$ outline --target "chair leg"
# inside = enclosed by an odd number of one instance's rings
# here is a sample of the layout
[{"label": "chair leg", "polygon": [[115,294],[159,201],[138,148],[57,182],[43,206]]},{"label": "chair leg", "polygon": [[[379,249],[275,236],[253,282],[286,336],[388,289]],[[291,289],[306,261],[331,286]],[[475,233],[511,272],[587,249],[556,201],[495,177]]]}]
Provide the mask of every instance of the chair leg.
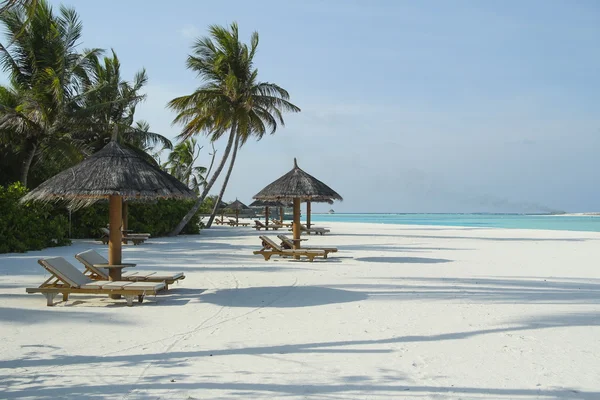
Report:
[{"label": "chair leg", "polygon": [[144,295],[138,295],[138,302],[141,303],[142,303],[144,299]]},{"label": "chair leg", "polygon": [[63,302],[64,302],[68,301],[69,295],[69,293],[63,293]]},{"label": "chair leg", "polygon": [[271,257],[271,254],[269,254],[265,253],[264,255],[263,253],[265,261],[269,261]]},{"label": "chair leg", "polygon": [[131,307],[132,305],[133,307],[133,301],[135,296],[133,295],[124,295],[125,298],[127,303],[127,306]]},{"label": "chair leg", "polygon": [[52,293],[48,292],[43,294],[46,298],[47,302],[47,306],[52,306],[54,305],[53,301],[57,294],[58,293]]}]

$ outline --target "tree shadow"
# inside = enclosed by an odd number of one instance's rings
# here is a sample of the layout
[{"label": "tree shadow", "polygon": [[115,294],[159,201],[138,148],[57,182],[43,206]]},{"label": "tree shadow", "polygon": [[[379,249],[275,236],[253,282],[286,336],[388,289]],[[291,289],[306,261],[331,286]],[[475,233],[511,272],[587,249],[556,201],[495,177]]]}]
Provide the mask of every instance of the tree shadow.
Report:
[{"label": "tree shadow", "polygon": [[367,294],[361,292],[344,290],[317,286],[282,286],[278,287],[257,287],[233,289],[226,289],[203,295],[200,301],[217,305],[233,307],[263,307],[286,308],[320,306],[322,305],[344,303],[364,300],[368,298]]},{"label": "tree shadow", "polygon": [[600,280],[575,278],[561,279],[543,277],[513,278],[492,278],[488,277],[468,278],[413,277],[407,278],[390,277],[386,278],[371,277],[372,280],[401,281],[397,284],[381,283],[332,285],[332,287],[365,291],[369,293],[376,293],[380,297],[392,297],[409,301],[441,300],[448,301],[462,301],[467,300],[471,303],[483,302],[500,303],[575,304],[600,304]]},{"label": "tree shadow", "polygon": [[[477,336],[542,329],[600,326],[600,317],[596,312],[585,313],[553,314],[539,317],[514,320],[499,327],[469,331],[437,333],[430,335],[396,336],[380,339],[349,340],[235,348],[213,349],[194,351],[176,351],[146,354],[112,354],[101,356],[88,356],[61,354],[36,358],[36,353],[12,360],[0,360],[0,368],[12,372],[14,368],[63,367],[80,365],[83,369],[87,365],[99,368],[139,367],[141,363],[151,362],[155,368],[167,368],[184,367],[192,362],[200,362],[204,358],[224,357],[232,355],[271,355],[311,353],[315,354],[328,353],[333,354],[392,353],[398,346],[387,346],[402,343],[435,342],[462,340]],[[178,375],[168,386],[168,390],[220,390],[229,395],[243,395],[253,397],[260,395],[283,396],[306,395],[307,391],[313,395],[344,394],[358,397],[378,395],[413,398],[422,395],[473,395],[507,399],[519,397],[566,399],[598,399],[599,391],[582,391],[570,388],[534,388],[530,389],[456,386],[435,386],[407,384],[398,384],[398,377],[375,382],[368,376],[339,377],[337,382],[329,384],[245,383],[237,379],[233,382],[215,382],[214,377]],[[10,390],[8,386],[2,393],[3,398],[34,397],[40,399],[52,399],[67,396],[84,399],[102,398],[112,394],[122,395],[135,390],[137,395],[144,394],[151,395],[143,391],[165,389],[166,380],[165,373],[145,377],[142,381],[131,384],[67,384],[60,386],[57,382],[59,376],[48,370],[36,373],[36,378],[32,381],[13,374],[9,378],[9,386],[27,386],[22,389]],[[379,347],[359,348],[374,345]]]},{"label": "tree shadow", "polygon": [[374,251],[406,252],[421,252],[444,251],[475,250],[471,248],[447,247],[431,247],[409,246],[398,246],[396,242],[391,244],[371,244],[349,245],[342,245],[338,246],[340,251],[341,250]]},{"label": "tree shadow", "polygon": [[364,262],[390,263],[416,264],[432,264],[453,262],[453,260],[438,258],[411,257],[385,257],[366,257],[356,258],[356,260]]},{"label": "tree shadow", "polygon": [[[46,307],[44,303],[44,309],[35,309],[0,307],[0,321],[4,323],[23,325],[33,325],[49,323],[54,324],[62,322],[70,322],[77,321],[87,324],[104,324],[108,322],[113,322],[121,324],[129,324],[132,322],[113,315],[96,314],[92,315],[88,312],[81,312],[70,310],[64,307]],[[39,295],[40,304],[43,305],[43,298]]]},{"label": "tree shadow", "polygon": [[393,235],[399,238],[412,238],[435,239],[447,239],[470,240],[492,241],[507,242],[579,242],[593,240],[597,240],[599,239],[587,238],[551,238],[507,237],[495,237],[473,236],[459,236],[453,235],[443,236],[427,235],[400,234],[396,235]]}]

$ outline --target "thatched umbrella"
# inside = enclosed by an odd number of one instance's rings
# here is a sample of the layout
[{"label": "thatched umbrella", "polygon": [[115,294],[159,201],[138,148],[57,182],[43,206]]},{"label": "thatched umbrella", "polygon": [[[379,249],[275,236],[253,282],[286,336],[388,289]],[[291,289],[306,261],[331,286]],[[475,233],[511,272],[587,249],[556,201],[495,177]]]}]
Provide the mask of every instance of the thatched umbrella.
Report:
[{"label": "thatched umbrella", "polygon": [[276,201],[293,201],[293,227],[294,249],[300,249],[300,201],[323,202],[331,203],[335,200],[344,200],[340,195],[324,183],[304,171],[298,167],[296,159],[294,157],[294,168],[289,172],[267,186],[254,196],[253,199]]},{"label": "thatched umbrella", "polygon": [[269,220],[269,207],[279,207],[280,222],[283,222],[283,209],[286,205],[279,201],[272,201],[256,200],[249,206],[256,207],[264,207],[265,211],[265,224],[268,230]]},{"label": "thatched umbrella", "polygon": [[235,201],[226,206],[229,209],[235,210],[236,218],[236,224],[238,223],[239,215],[240,210],[246,210],[250,208],[240,201],[236,199]]},{"label": "thatched umbrella", "polygon": [[[121,241],[122,207],[123,200],[152,200],[160,198],[196,198],[195,193],[177,179],[150,163],[134,150],[121,146],[116,141],[112,141],[102,149],[76,165],[47,180],[25,196],[22,201],[26,202],[32,200],[48,202],[57,201],[65,201],[71,209],[76,209],[90,205],[102,199],[109,199],[109,265],[120,265],[122,261]],[[110,268],[111,278],[120,279],[121,269]]]},{"label": "thatched umbrella", "polygon": [[221,219],[220,223],[224,223],[224,215],[228,205],[224,201],[220,201],[218,208],[218,211],[219,209],[221,215]]}]

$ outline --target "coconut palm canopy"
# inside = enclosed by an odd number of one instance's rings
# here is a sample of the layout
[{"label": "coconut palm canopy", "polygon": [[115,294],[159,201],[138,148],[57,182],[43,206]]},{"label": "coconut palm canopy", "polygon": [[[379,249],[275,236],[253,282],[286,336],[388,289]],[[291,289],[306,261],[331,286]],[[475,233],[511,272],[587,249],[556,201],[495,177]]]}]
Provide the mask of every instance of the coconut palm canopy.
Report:
[{"label": "coconut palm canopy", "polygon": [[298,167],[296,159],[294,159],[294,168],[289,172],[267,186],[252,198],[260,200],[278,201],[282,200],[287,201],[298,198],[304,201],[321,202],[326,202],[331,203],[335,200],[344,200],[340,195],[324,183],[304,171]]},{"label": "coconut palm canopy", "polygon": [[74,166],[56,175],[43,183],[24,197],[23,201],[35,200],[48,202],[64,200],[74,209],[89,205],[110,195],[121,195],[125,200],[132,199],[181,198],[196,198],[195,193],[175,178],[162,170],[157,166],[151,164],[135,151],[120,145],[115,141],[111,141],[101,150]]},{"label": "coconut palm canopy", "polygon": [[238,210],[246,210],[250,208],[240,201],[236,199],[235,201],[226,206],[227,209]]}]

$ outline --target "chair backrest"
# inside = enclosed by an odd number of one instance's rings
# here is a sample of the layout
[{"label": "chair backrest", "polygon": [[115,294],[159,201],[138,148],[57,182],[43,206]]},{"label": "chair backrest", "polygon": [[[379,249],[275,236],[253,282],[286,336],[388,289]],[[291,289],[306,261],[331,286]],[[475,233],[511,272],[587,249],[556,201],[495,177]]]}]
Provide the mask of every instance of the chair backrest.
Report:
[{"label": "chair backrest", "polygon": [[94,267],[95,264],[108,264],[108,260],[94,250],[91,249],[77,254],[76,253],[75,258],[82,263],[91,271],[104,279],[108,280],[109,275],[106,269],[98,267]]},{"label": "chair backrest", "polygon": [[266,226],[262,223],[262,222],[258,220],[254,220],[256,225],[262,227]]},{"label": "chair backrest", "polygon": [[105,234],[108,235],[110,235],[110,232],[108,228],[103,227],[99,229]]},{"label": "chair backrest", "polygon": [[276,243],[268,237],[263,235],[258,237],[262,240],[263,244],[264,243],[271,248],[276,251],[282,251],[283,249]]},{"label": "chair backrest", "polygon": [[289,248],[293,248],[294,244],[295,243],[286,236],[287,235],[279,235],[277,237],[284,243],[286,244],[284,245],[291,247]]},{"label": "chair backrest", "polygon": [[88,277],[86,276],[74,266],[62,257],[55,257],[38,260],[38,263],[55,276],[65,283],[73,287],[79,287],[93,281]]}]

